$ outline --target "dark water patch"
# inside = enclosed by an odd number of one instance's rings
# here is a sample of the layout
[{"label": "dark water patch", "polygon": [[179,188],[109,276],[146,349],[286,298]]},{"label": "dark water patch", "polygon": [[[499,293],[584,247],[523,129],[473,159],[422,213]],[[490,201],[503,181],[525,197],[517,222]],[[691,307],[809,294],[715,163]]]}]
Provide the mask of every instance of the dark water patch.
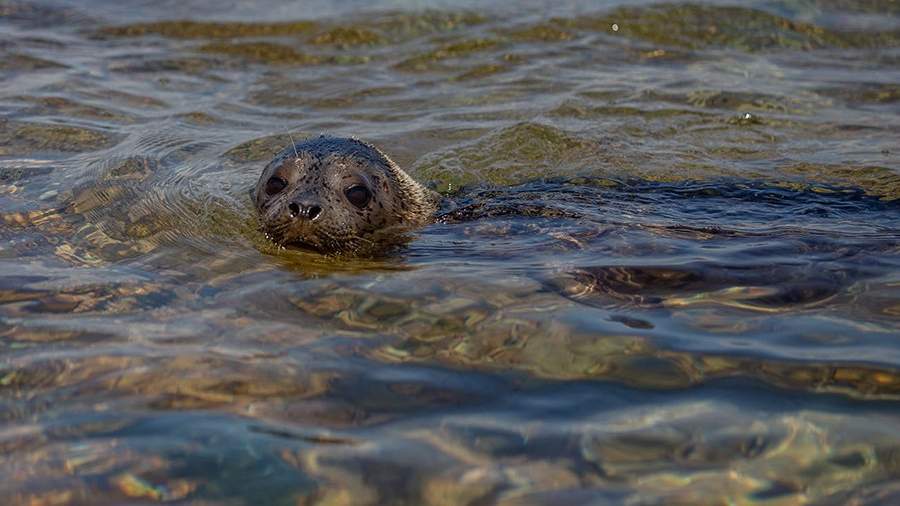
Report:
[{"label": "dark water patch", "polygon": [[[508,212],[499,212],[495,216],[514,215],[518,205],[522,207],[519,216],[541,216],[534,210],[543,206],[548,209],[546,217],[576,217],[635,226],[648,225],[658,232],[667,227],[694,230],[700,238],[721,235],[726,238],[747,237],[769,237],[780,232],[771,226],[794,224],[796,232],[802,235],[805,227],[821,225],[823,230],[841,223],[829,223],[829,219],[878,216],[877,221],[868,223],[874,231],[892,231],[889,218],[877,215],[882,212],[892,215],[898,211],[895,202],[859,188],[834,186],[821,183],[801,182],[766,183],[761,181],[730,180],[663,182],[595,177],[547,178],[514,186],[479,185],[457,188],[445,204],[446,212],[475,205],[477,209],[497,208]],[[468,213],[466,220],[492,216],[489,211],[483,215]],[[796,223],[798,217],[806,218],[816,216],[815,222]],[[883,238],[889,242],[897,238],[888,235]],[[710,226],[702,225],[708,218]],[[740,211],[728,206],[740,206]]]},{"label": "dark water patch", "polygon": [[600,179],[601,184],[613,190],[636,196],[645,195],[657,195],[687,199],[704,198],[719,198],[732,199],[750,204],[763,202],[791,207],[817,203],[832,209],[862,212],[897,211],[895,203],[868,194],[864,189],[853,187],[844,187],[812,182],[792,184],[777,184],[755,181],[726,180],[720,181],[689,181],[673,183],[643,182],[636,180],[610,183],[610,181]]},{"label": "dark water patch", "polygon": [[211,78],[210,73],[216,70],[220,70],[231,66],[225,61],[213,58],[184,57],[174,58],[139,57],[128,56],[119,62],[113,62],[109,68],[114,71],[128,74],[137,73],[176,73],[186,75],[204,75]]},{"label": "dark water patch", "polygon": [[[900,14],[900,6],[895,2],[891,0],[817,0],[811,3],[818,9],[836,12],[853,13],[866,13],[888,15]],[[788,2],[785,6],[791,6]]]},{"label": "dark water patch", "polygon": [[774,266],[762,269],[757,266],[722,266],[682,265],[677,268],[645,266],[624,266],[580,268],[570,274],[574,279],[575,286],[565,286],[562,293],[571,293],[580,302],[591,301],[591,294],[600,301],[608,297],[613,307],[622,304],[638,306],[661,306],[666,304],[667,295],[686,299],[704,292],[710,293],[710,299],[730,300],[748,309],[784,311],[794,307],[811,307],[827,301],[838,293],[843,283],[853,279],[852,272],[805,273],[797,268]]}]

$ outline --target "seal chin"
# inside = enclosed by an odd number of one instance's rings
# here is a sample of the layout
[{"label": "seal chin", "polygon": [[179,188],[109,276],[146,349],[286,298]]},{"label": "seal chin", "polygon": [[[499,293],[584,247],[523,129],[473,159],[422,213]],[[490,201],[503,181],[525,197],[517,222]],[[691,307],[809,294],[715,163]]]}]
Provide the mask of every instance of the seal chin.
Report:
[{"label": "seal chin", "polygon": [[327,253],[328,249],[313,235],[312,237],[306,234],[299,234],[288,232],[277,235],[269,235],[270,239],[274,242],[286,248],[300,249],[320,253]]},{"label": "seal chin", "polygon": [[319,253],[325,253],[325,249],[316,242],[307,241],[299,237],[291,237],[291,234],[282,229],[271,229],[265,230],[265,234],[268,239],[274,243],[280,245],[281,247],[302,249]]},{"label": "seal chin", "polygon": [[320,246],[310,243],[296,240],[283,243],[282,242],[283,246],[294,249],[298,249],[302,250],[309,251],[321,254],[326,254],[330,252]]}]

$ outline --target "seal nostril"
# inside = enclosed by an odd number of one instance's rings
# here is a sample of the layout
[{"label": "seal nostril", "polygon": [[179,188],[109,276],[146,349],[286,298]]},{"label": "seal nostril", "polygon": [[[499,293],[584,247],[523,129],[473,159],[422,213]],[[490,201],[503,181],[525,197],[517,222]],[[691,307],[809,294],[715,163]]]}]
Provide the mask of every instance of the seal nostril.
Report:
[{"label": "seal nostril", "polygon": [[292,217],[296,217],[299,215],[300,211],[300,207],[297,203],[291,202],[288,206],[290,213]]},{"label": "seal nostril", "polygon": [[318,217],[321,212],[321,208],[318,206],[312,205],[314,206],[309,207],[307,211],[307,215],[309,220],[314,220]]}]

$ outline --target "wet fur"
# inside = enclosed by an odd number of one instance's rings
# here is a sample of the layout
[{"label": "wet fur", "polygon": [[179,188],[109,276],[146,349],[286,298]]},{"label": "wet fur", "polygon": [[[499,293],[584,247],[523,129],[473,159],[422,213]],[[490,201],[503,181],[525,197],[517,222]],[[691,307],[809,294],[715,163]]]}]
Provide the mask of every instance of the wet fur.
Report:
[{"label": "wet fur", "polygon": [[[386,155],[375,147],[358,139],[322,136],[293,143],[284,149],[265,167],[253,192],[253,199],[265,232],[274,241],[280,244],[304,247],[328,254],[371,254],[405,241],[408,232],[431,221],[439,202],[439,195],[416,182]],[[343,192],[351,184],[365,184],[373,197],[361,210],[349,202]],[[288,207],[291,202],[302,202],[321,207],[321,214],[314,220],[292,216]],[[276,175],[286,180],[288,185],[276,195],[268,196],[265,190],[267,182]]]}]

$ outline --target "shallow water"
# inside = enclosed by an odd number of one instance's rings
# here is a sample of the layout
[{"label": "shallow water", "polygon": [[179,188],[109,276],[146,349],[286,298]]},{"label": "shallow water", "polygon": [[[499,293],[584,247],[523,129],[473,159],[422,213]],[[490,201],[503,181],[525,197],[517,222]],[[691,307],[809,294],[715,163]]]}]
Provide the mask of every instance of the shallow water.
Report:
[{"label": "shallow water", "polygon": [[[900,500],[900,15],[894,0],[818,0],[687,3],[625,2],[316,1],[297,5],[277,2],[56,2],[0,2],[0,503],[16,505],[157,503],[248,504],[890,504]],[[384,259],[331,258],[276,247],[257,231],[248,193],[269,157],[293,138],[324,133],[359,136],[382,147],[412,175],[445,194],[442,218]]]}]

